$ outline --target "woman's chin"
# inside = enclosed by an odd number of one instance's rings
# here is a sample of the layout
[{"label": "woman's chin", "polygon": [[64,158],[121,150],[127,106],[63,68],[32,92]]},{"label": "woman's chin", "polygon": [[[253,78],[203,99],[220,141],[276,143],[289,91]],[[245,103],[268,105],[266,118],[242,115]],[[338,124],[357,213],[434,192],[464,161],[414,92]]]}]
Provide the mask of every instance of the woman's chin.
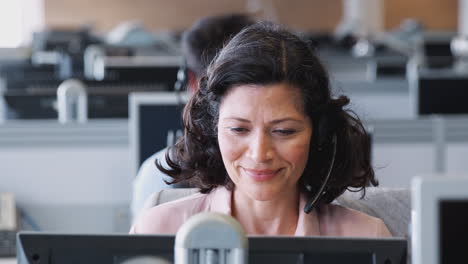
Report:
[{"label": "woman's chin", "polygon": [[260,201],[269,201],[278,199],[282,192],[278,189],[276,188],[265,188],[265,186],[261,186],[258,188],[250,188],[247,190],[242,193],[244,193],[250,198],[253,200]]}]

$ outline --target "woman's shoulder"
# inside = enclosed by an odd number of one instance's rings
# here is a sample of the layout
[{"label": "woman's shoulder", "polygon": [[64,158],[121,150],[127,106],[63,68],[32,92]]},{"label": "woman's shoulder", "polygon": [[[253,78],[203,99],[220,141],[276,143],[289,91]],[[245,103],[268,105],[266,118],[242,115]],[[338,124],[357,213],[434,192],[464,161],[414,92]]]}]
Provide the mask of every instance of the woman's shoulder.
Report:
[{"label": "woman's shoulder", "polygon": [[176,233],[180,226],[191,216],[200,212],[208,210],[209,206],[209,199],[208,201],[209,194],[195,193],[194,194],[150,208],[139,217],[131,228],[130,233],[151,234],[151,233],[166,234],[172,234]]},{"label": "woman's shoulder", "polygon": [[319,217],[321,232],[328,236],[338,236],[361,237],[390,237],[392,236],[388,229],[382,220],[359,211],[339,205],[333,204],[329,204],[320,206],[320,212]]}]

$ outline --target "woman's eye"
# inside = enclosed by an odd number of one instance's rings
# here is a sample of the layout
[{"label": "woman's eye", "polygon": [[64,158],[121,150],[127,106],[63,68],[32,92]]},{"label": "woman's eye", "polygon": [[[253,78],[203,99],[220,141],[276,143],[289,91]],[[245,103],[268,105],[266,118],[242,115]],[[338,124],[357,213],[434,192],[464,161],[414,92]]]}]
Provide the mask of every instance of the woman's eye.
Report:
[{"label": "woman's eye", "polygon": [[235,133],[240,134],[248,132],[248,129],[241,127],[232,127],[228,128],[231,129],[229,130]]},{"label": "woman's eye", "polygon": [[295,131],[297,130],[289,129],[277,129],[273,131],[275,132],[274,133],[278,134],[282,136],[286,136],[291,135],[297,132]]}]

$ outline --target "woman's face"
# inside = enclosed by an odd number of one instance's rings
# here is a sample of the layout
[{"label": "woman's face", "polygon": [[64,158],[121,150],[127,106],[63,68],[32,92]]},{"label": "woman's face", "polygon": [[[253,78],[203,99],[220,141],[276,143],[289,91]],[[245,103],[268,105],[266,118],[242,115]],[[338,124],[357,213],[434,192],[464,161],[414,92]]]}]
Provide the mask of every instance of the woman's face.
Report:
[{"label": "woman's face", "polygon": [[223,161],[229,175],[236,186],[236,190],[253,199],[263,201],[280,198],[286,195],[295,195],[298,191],[297,183],[305,168],[308,157],[309,149],[312,133],[312,126],[311,121],[304,113],[300,92],[298,88],[282,83],[263,86],[255,85],[243,85],[232,88],[224,97],[220,106],[218,128],[218,141]]}]

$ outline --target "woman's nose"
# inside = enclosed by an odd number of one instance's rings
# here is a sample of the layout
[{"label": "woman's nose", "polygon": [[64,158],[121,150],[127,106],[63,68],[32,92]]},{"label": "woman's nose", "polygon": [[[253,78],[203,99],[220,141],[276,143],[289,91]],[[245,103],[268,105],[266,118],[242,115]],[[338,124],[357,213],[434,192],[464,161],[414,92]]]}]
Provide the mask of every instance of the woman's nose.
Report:
[{"label": "woman's nose", "polygon": [[270,137],[263,132],[259,132],[254,135],[249,143],[248,149],[248,155],[253,161],[258,162],[266,162],[272,159],[274,155],[274,149]]}]

